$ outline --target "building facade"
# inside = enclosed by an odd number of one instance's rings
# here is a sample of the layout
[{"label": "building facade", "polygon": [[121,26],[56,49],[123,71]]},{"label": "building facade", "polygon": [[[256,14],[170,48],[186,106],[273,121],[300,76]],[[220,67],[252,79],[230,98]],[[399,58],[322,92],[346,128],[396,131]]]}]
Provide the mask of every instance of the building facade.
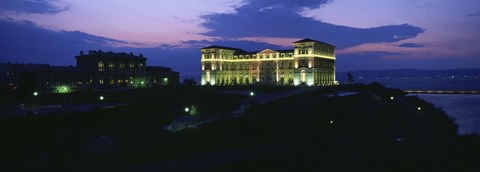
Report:
[{"label": "building facade", "polygon": [[80,55],[75,57],[76,58],[77,68],[79,72],[87,73],[92,79],[91,86],[98,89],[107,88],[136,87],[146,87],[148,81],[146,79],[146,64],[147,58],[144,58],[142,54],[137,56],[132,53],[129,54],[125,53],[119,53],[96,51],[89,51],[88,54],[84,54],[81,51]]},{"label": "building facade", "polygon": [[4,63],[0,64],[0,69],[5,75],[0,76],[0,84],[9,88],[16,89],[22,80],[32,80],[28,83],[33,83],[39,92],[46,93],[65,93],[82,90],[91,90],[95,91],[121,89],[148,88],[154,87],[178,85],[179,79],[179,73],[171,70],[170,68],[159,66],[146,66],[147,59],[141,54],[137,56],[132,53],[120,53],[96,51],[90,51],[85,54],[82,51],[76,58],[77,66],[51,66],[47,64],[20,64]]},{"label": "building facade", "polygon": [[241,49],[214,45],[207,47],[201,49],[202,56],[201,59],[202,70],[201,85],[237,85],[260,84],[283,85],[333,85],[338,83],[335,79],[335,46],[325,43],[310,39],[305,39],[293,42],[294,49],[288,50],[272,50],[268,49],[258,52],[248,52]]}]

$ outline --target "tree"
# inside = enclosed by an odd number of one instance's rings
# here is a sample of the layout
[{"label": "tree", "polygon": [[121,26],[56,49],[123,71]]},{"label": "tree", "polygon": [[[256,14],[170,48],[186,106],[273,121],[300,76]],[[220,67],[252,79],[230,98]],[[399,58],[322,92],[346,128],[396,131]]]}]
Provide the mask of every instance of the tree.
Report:
[{"label": "tree", "polygon": [[354,81],[354,77],[351,72],[349,72],[347,73],[348,81],[347,80],[348,84],[352,84]]},{"label": "tree", "polygon": [[33,92],[35,92],[37,88],[37,83],[33,73],[29,72],[24,72],[26,73],[21,73],[18,85],[20,93],[23,95],[33,95]]},{"label": "tree", "polygon": [[183,84],[186,86],[193,86],[197,84],[197,82],[192,78],[186,78],[188,79],[184,79]]}]

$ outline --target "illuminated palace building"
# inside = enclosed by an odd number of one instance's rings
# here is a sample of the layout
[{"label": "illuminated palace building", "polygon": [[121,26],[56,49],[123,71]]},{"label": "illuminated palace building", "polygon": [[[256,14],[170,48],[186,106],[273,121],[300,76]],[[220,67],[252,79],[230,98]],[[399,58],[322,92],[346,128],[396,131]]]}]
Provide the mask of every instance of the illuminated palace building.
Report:
[{"label": "illuminated palace building", "polygon": [[247,52],[242,49],[218,46],[213,45],[201,49],[202,55],[201,63],[202,67],[202,72],[201,85],[235,85],[260,84],[291,85],[333,85],[338,83],[335,80],[335,46],[311,39],[304,39],[292,43],[295,49],[287,50],[272,50],[268,49],[258,52]]}]

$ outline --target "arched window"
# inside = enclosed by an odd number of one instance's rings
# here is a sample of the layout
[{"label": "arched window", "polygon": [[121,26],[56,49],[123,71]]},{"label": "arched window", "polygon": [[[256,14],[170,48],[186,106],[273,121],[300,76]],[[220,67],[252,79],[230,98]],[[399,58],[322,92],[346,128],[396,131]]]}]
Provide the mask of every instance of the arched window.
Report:
[{"label": "arched window", "polygon": [[300,79],[302,83],[306,82],[306,71],[304,70],[302,70],[300,74]]}]

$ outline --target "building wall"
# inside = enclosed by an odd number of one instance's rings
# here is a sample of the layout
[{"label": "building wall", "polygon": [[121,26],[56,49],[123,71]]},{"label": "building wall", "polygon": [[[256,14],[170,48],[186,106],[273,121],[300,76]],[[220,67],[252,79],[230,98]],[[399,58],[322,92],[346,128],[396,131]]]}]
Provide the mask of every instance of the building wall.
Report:
[{"label": "building wall", "polygon": [[313,41],[311,42],[294,42],[294,50],[286,50],[278,51],[267,49],[260,52],[249,53],[239,49],[215,46],[208,47],[201,49],[202,55],[201,63],[202,67],[202,72],[201,85],[236,85],[259,84],[292,85],[332,85],[337,83],[335,80],[335,47],[319,42]]},{"label": "building wall", "polygon": [[132,54],[121,53],[103,52],[91,51],[87,54],[82,54],[76,57],[77,63],[77,68],[81,71],[90,73],[92,81],[93,88],[108,88],[131,87],[129,88],[145,87],[147,86],[146,69],[146,61],[147,59],[142,56],[136,56]]}]

